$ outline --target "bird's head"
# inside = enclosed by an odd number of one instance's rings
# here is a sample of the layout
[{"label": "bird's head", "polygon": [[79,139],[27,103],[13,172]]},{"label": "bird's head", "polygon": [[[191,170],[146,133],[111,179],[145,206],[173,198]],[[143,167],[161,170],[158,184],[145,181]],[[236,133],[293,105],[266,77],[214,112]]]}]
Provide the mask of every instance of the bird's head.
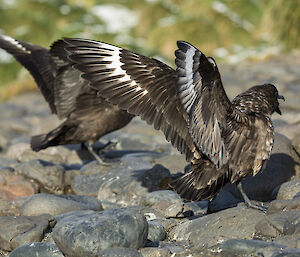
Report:
[{"label": "bird's head", "polygon": [[277,88],[271,84],[264,84],[260,85],[254,86],[249,89],[235,98],[233,101],[237,108],[244,112],[250,113],[253,112],[258,113],[262,113],[266,115],[270,115],[275,112],[281,115],[281,112],[279,108],[279,99],[286,100],[282,95],[279,95]]},{"label": "bird's head", "polygon": [[270,84],[265,84],[257,87],[259,88],[258,89],[262,91],[266,98],[265,98],[267,103],[266,105],[270,114],[276,112],[281,115],[281,111],[279,108],[279,101],[277,100],[282,99],[284,102],[285,100],[284,96],[280,95],[279,94],[277,89],[274,85]]}]

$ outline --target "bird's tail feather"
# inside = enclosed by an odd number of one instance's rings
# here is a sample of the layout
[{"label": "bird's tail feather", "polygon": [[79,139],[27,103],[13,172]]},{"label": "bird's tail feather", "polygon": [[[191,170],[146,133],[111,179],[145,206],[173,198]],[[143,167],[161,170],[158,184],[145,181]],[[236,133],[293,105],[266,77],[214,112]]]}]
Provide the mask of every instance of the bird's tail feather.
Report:
[{"label": "bird's tail feather", "polygon": [[190,170],[185,174],[179,178],[169,184],[182,198],[190,201],[209,200],[213,199],[223,186],[230,181],[228,172],[224,172],[223,170],[217,170],[214,165],[210,162],[201,160],[201,162],[192,165]]},{"label": "bird's tail feather", "polygon": [[31,147],[32,150],[37,152],[38,151],[39,151],[48,147],[49,140],[48,139],[47,134],[41,134],[43,135],[32,136],[31,139],[31,143],[30,141]]}]

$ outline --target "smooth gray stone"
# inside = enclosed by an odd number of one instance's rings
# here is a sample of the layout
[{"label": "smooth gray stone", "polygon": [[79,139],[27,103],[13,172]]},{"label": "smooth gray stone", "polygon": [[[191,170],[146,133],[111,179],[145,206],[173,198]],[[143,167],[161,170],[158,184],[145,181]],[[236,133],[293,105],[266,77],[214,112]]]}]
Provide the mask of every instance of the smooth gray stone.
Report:
[{"label": "smooth gray stone", "polygon": [[58,220],[56,226],[54,227],[52,236],[57,245],[64,254],[74,257],[79,257],[83,256],[88,257],[96,256],[102,250],[113,247],[122,247],[138,249],[144,246],[146,242],[148,233],[148,224],[143,214],[132,209],[122,208],[124,209],[114,209],[86,214],[86,211],[74,211],[71,215],[67,215],[63,218]]},{"label": "smooth gray stone", "polygon": [[285,246],[277,244],[271,242],[267,242],[260,240],[252,240],[234,239],[230,239],[223,243],[220,247],[223,251],[241,255],[247,254],[248,255],[252,254],[255,256],[259,256],[258,254],[262,253],[262,256],[271,256],[275,253],[284,248],[285,248]]},{"label": "smooth gray stone", "polygon": [[139,204],[139,199],[150,191],[154,191],[162,189],[162,187],[166,186],[164,183],[170,179],[170,175],[169,171],[160,165],[155,165],[154,167],[148,170],[120,170],[115,173],[111,173],[105,174],[99,187],[98,195],[98,199],[102,200],[104,199],[113,202],[121,204],[124,206],[131,206]]},{"label": "smooth gray stone", "polygon": [[169,190],[160,190],[158,191],[154,191],[146,194],[141,198],[140,203],[142,205],[151,207],[152,206],[159,202],[163,202],[176,203],[183,205],[183,201],[177,193],[173,191]]},{"label": "smooth gray stone", "polygon": [[257,223],[255,227],[256,233],[265,237],[277,237],[281,235],[300,235],[300,210],[292,210],[290,211],[276,213],[266,216]]},{"label": "smooth gray stone", "polygon": [[10,251],[13,249],[25,244],[42,240],[44,232],[49,227],[49,222],[53,220],[53,217],[47,214],[32,217],[20,216],[4,216],[0,217],[0,248]]},{"label": "smooth gray stone", "polygon": [[300,248],[300,236],[291,235],[288,235],[279,237],[273,239],[273,242],[279,244],[286,246],[288,248]]},{"label": "smooth gray stone", "polygon": [[291,248],[287,248],[282,250],[277,253],[274,254],[270,257],[299,257],[300,255],[300,249]]},{"label": "smooth gray stone", "polygon": [[170,257],[171,255],[171,254],[170,250],[164,248],[152,247],[145,247],[140,249],[140,253],[141,253],[143,257]]},{"label": "smooth gray stone", "polygon": [[64,257],[64,255],[63,254],[55,244],[46,243],[42,242],[34,242],[32,243],[23,245],[15,249],[10,253],[9,257]]},{"label": "smooth gray stone", "polygon": [[193,217],[194,216],[203,215],[207,214],[208,206],[208,201],[200,201],[196,202],[188,202],[184,203],[184,215],[187,212],[192,212]]},{"label": "smooth gray stone", "polygon": [[[82,167],[81,171],[81,175],[75,177],[71,184],[71,186],[75,194],[97,196],[101,200],[103,199],[114,202],[118,200],[118,197],[124,198],[122,197],[129,198],[126,200],[132,200],[132,195],[127,196],[129,194],[142,193],[147,191],[147,188],[143,189],[141,187],[143,182],[142,177],[146,171],[144,168],[148,169],[153,166],[147,161],[142,161],[138,158],[122,158],[121,162],[114,162],[108,167],[103,167],[96,168],[100,165],[94,164],[88,164]],[[121,190],[122,192],[119,196],[117,195]],[[133,191],[131,187],[135,187]]]},{"label": "smooth gray stone", "polygon": [[291,199],[295,196],[300,192],[300,180],[291,180],[293,181],[289,181],[282,184],[276,188],[275,188],[273,193],[274,197],[276,197],[277,200],[287,200]]},{"label": "smooth gray stone", "polygon": [[276,213],[284,211],[288,211],[293,210],[300,209],[300,198],[299,196],[289,200],[273,200],[269,205],[267,213],[270,214]]},{"label": "smooth gray stone", "polygon": [[166,237],[166,232],[163,226],[160,224],[154,221],[148,221],[148,240],[152,241],[153,242],[163,241]]},{"label": "smooth gray stone", "polygon": [[36,194],[31,197],[24,202],[20,209],[21,215],[25,215],[29,216],[38,215],[45,213],[51,214],[53,216],[72,211],[79,210],[92,210],[99,211],[103,210],[101,203],[97,198],[92,197],[88,196],[68,195],[63,195],[41,194]]},{"label": "smooth gray stone", "polygon": [[47,190],[53,193],[63,192],[64,186],[63,180],[64,174],[64,168],[60,165],[56,165],[45,161],[39,160],[33,160],[26,163],[22,163],[19,165],[15,167],[15,169],[18,173],[23,175],[26,177],[33,179],[39,183],[39,184]]},{"label": "smooth gray stone", "polygon": [[13,160],[3,157],[0,156],[0,168],[3,167],[13,167],[17,165],[18,163],[17,161]]},{"label": "smooth gray stone", "polygon": [[255,232],[255,224],[266,216],[263,212],[242,206],[228,209],[215,213],[179,223],[169,230],[168,237],[172,240],[190,240],[191,243],[208,247],[219,243],[220,240],[227,240],[232,238],[243,239],[251,239]]},{"label": "smooth gray stone", "polygon": [[109,248],[104,250],[103,250],[99,252],[97,256],[102,257],[142,257],[142,256],[136,249],[128,248]]}]

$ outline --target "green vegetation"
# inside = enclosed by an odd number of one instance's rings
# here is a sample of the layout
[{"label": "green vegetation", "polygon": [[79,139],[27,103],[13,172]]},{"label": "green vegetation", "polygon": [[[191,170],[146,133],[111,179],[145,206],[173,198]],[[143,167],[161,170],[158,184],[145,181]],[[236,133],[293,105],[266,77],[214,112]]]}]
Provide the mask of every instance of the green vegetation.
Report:
[{"label": "green vegetation", "polygon": [[[119,45],[144,54],[159,57],[172,64],[172,60],[177,40],[190,41],[209,55],[224,57],[250,47],[272,46],[281,45],[283,49],[288,50],[299,47],[300,7],[298,0],[209,0],[203,1],[193,0],[54,0],[0,0],[0,33],[8,35],[17,39],[27,41],[47,47],[54,41],[62,37],[82,37],[95,39]],[[18,93],[23,87],[27,90],[36,87],[27,81],[20,72],[21,66],[2,52],[0,52],[0,99],[6,98],[13,94]],[[223,54],[217,54],[216,49],[223,48]]]}]

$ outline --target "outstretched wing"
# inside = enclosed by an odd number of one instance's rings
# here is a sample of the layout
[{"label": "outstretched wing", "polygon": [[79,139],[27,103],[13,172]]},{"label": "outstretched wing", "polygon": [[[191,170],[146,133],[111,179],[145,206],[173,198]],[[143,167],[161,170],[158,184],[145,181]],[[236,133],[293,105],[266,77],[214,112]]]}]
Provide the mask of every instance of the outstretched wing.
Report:
[{"label": "outstretched wing", "polygon": [[39,46],[14,39],[8,36],[0,35],[0,47],[9,53],[13,55],[16,60],[20,63],[30,72],[39,88],[45,99],[48,103],[52,112],[52,113],[56,113],[56,109],[54,101],[54,79],[56,75],[56,67],[54,63],[50,54],[49,50]]},{"label": "outstretched wing", "polygon": [[[177,94],[177,90],[176,86],[177,80],[176,71],[158,60],[146,57],[118,47],[97,41],[82,39],[65,39],[55,43],[53,49],[57,54],[65,55],[66,49],[69,53],[68,58],[75,63],[74,67],[83,72],[83,78],[91,82],[91,87],[99,91],[99,93],[113,103],[118,105],[122,109],[126,109],[129,113],[140,116],[150,124],[153,124],[156,129],[162,130],[166,137],[181,153],[185,153],[189,161],[192,158],[195,147],[187,126],[187,115],[183,109]],[[68,46],[64,46],[67,42]]]},{"label": "outstretched wing", "polygon": [[223,133],[227,125],[228,119],[232,117],[233,108],[224,90],[219,72],[216,64],[212,58],[206,57],[203,53],[187,42],[178,41],[178,50],[175,51],[176,58],[175,62],[177,66],[179,96],[182,104],[189,117],[189,130],[199,150],[203,153],[219,168],[226,164],[230,157],[230,153],[227,148]]}]

